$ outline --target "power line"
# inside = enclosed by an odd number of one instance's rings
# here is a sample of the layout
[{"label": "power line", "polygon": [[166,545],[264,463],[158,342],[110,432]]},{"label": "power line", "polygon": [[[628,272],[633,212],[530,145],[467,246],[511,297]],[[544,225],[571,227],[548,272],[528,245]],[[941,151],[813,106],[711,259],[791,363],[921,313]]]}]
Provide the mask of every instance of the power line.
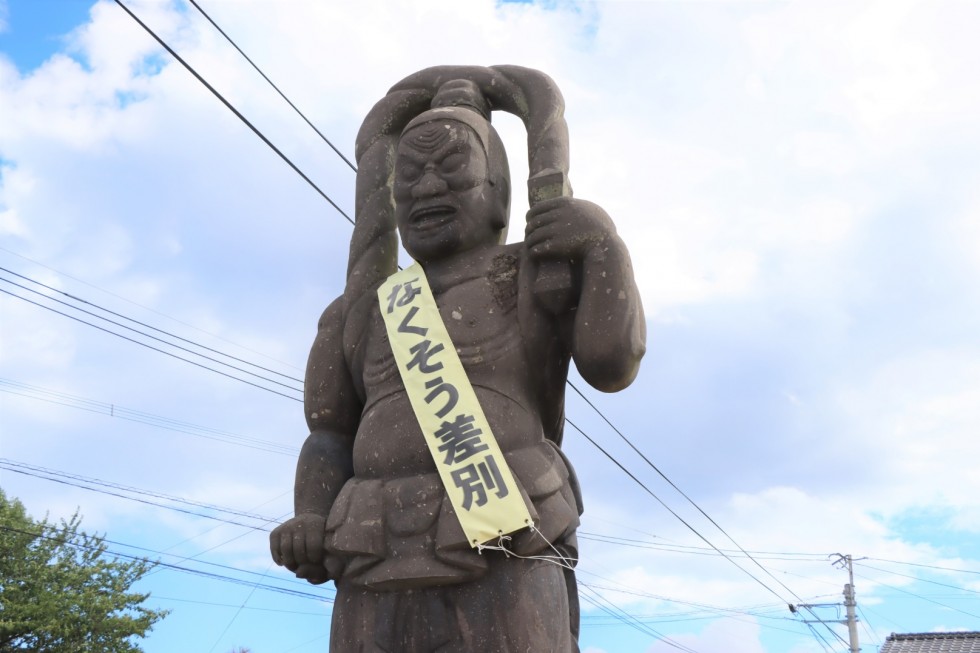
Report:
[{"label": "power line", "polygon": [[[183,603],[221,607],[239,608],[239,604],[220,603],[216,602],[204,601],[182,598],[163,596],[156,594],[152,594],[152,599],[160,601],[173,601]],[[248,610],[300,615],[305,615],[323,617],[324,613],[320,612],[304,611],[248,606],[246,606],[242,609]]]},{"label": "power line", "polygon": [[[239,608],[239,604],[220,603],[216,602],[204,601],[182,598],[163,596],[156,594],[152,594],[152,599],[160,601],[173,601],[183,603],[221,607]],[[300,615],[305,615],[323,617],[324,613],[320,612],[304,611],[248,606],[246,606],[242,609],[248,610]]]},{"label": "power line", "polygon": [[79,318],[0,288],[0,292],[84,324],[131,342],[166,355],[252,386],[283,397],[299,402],[303,400],[235,376],[153,346],[146,343],[115,332]]},{"label": "power line", "polygon": [[[566,418],[566,422],[583,436],[637,484],[694,534],[736,567],[773,595],[789,605],[779,594],[760,579],[742,566],[716,546],[671,508],[631,472],[574,423]],[[798,603],[803,603],[802,599],[777,579],[778,583],[792,594]],[[846,644],[842,637],[827,625],[824,624],[831,633],[842,642]],[[804,607],[808,611],[816,617],[811,608]],[[756,561],[756,565],[762,566]],[[771,576],[773,575],[763,568]]]},{"label": "power line", "polygon": [[[138,334],[142,336],[204,359],[250,375],[257,378],[297,392],[302,392],[302,389],[291,386],[225,362],[215,358],[173,343],[97,314],[64,301],[50,296],[0,276],[0,281],[7,283],[21,289],[62,305],[69,308],[116,326]],[[0,269],[6,271],[4,267]]]},{"label": "power line", "polygon": [[260,356],[264,358],[301,371],[297,366],[271,357],[263,353],[234,342],[220,335],[205,330],[122,296],[47,265],[29,257],[0,246],[0,250],[79,283],[121,300],[127,303],[165,318],[171,321],[227,343],[241,349]]},{"label": "power line", "polygon": [[[102,480],[5,459],[0,459],[0,468],[38,478],[81,488],[107,495],[131,500],[195,516],[203,517],[252,530],[267,530],[264,525],[279,522],[281,518],[273,518],[215,505],[204,503]],[[765,616],[736,609],[718,608],[627,589],[582,583],[594,590],[604,590],[647,597],[694,607],[723,614],[745,614],[749,616]],[[90,486],[95,485],[179,503],[191,506],[262,521],[264,526],[244,524],[237,521],[138,498]],[[173,555],[160,550],[148,549],[106,539],[108,543],[144,550],[152,553],[164,555]],[[637,618],[613,606],[620,614],[614,617],[628,624],[632,624]],[[180,562],[195,559],[197,556],[173,556],[178,558]],[[236,568],[205,561],[200,561],[206,564],[238,570]],[[646,628],[645,633],[662,638],[661,634]],[[258,572],[244,572],[254,574]]]},{"label": "power line", "polygon": [[902,561],[869,557],[865,557],[864,560],[869,560],[894,564],[898,564],[923,568],[933,569],[943,571],[972,574],[980,574],[980,571],[955,568]]},{"label": "power line", "polygon": [[[731,542],[737,547],[740,552],[774,580],[787,591],[802,603],[802,599],[786,585],[761,564],[747,551],[723,528],[689,496],[684,492],[662,471],[618,428],[614,425],[592,401],[569,380],[568,384],[614,431],[637,455],[665,481],[695,508]],[[670,512],[680,519],[676,513]],[[658,498],[662,505],[667,506]],[[716,548],[719,553],[722,551]]]},{"label": "power line", "polygon": [[[53,287],[29,277],[0,266],[0,270],[24,280],[65,296],[75,301],[88,305],[115,316],[176,339],[206,350],[265,371],[302,384],[303,380],[271,369],[221,351],[148,324],[125,315],[111,310],[88,300]],[[35,293],[76,309],[80,311],[96,317],[100,317],[93,313],[88,312],[61,301],[7,280],[0,278],[2,280]],[[254,374],[233,366],[228,366],[250,374]],[[258,377],[275,383],[279,382],[260,376]],[[201,356],[210,360],[216,360],[205,356]],[[295,388],[279,383],[285,387]],[[109,320],[105,320],[115,324],[119,324]],[[143,333],[134,329],[130,329],[139,333]],[[167,341],[160,340],[162,343]]]},{"label": "power line", "polygon": [[696,653],[698,652],[669,638],[656,630],[641,622],[631,615],[603,597],[600,593],[593,589],[587,584],[579,582],[579,588],[583,590],[582,597],[591,604],[623,623],[674,648],[689,653]]},{"label": "power line", "polygon": [[[67,484],[97,492],[164,508],[254,530],[269,530],[258,526],[245,524],[232,520],[145,500],[71,482],[75,480],[129,491],[235,515],[245,516],[271,523],[278,522],[281,518],[270,518],[210,504],[202,503],[109,482],[4,459],[0,459],[0,467],[46,480]],[[673,646],[672,641],[643,622],[602,597],[592,599],[585,597],[588,601],[610,614],[616,619],[649,635],[656,637]],[[594,591],[600,589],[644,596],[716,611],[720,613],[733,613],[761,617],[767,616],[735,609],[717,608],[634,591],[583,583]],[[162,555],[173,555],[157,550],[140,547],[106,539],[107,542]],[[255,575],[259,573],[201,560],[203,564],[221,567]],[[175,564],[160,564],[164,569],[177,568]],[[193,559],[197,556],[179,557],[180,562]],[[680,650],[691,651],[685,647],[680,647]],[[194,569],[191,573],[201,573]]]},{"label": "power line", "polygon": [[[697,610],[670,615],[660,614],[660,617],[699,615],[703,613],[731,618],[735,615],[746,616],[798,623],[790,617],[767,614],[774,611],[785,612],[785,608],[781,603],[758,606],[753,606],[741,609],[737,608],[726,608],[676,599],[646,592],[629,589],[623,587],[605,586],[589,582],[588,586],[595,590],[603,590],[665,602],[694,608]],[[761,612],[764,608],[768,612]]]},{"label": "power line", "polygon": [[143,424],[159,428],[225,443],[283,455],[295,456],[300,449],[291,446],[241,435],[128,408],[117,404],[93,400],[7,379],[0,378],[0,391],[14,395]]},{"label": "power line", "polygon": [[[214,643],[207,653],[211,653],[218,645],[225,634],[231,627],[254,593],[257,587],[253,586],[246,597],[238,608],[225,627],[216,639]],[[267,574],[273,563],[270,561],[267,566],[266,570],[263,574],[264,578]]]},{"label": "power line", "polygon": [[867,569],[878,571],[921,582],[958,590],[958,591],[975,594],[980,594],[980,591],[966,588],[954,585],[897,572],[876,567],[862,563],[859,565]]},{"label": "power line", "polygon": [[856,608],[861,617],[860,621],[863,628],[868,637],[869,641],[878,642],[874,645],[880,648],[881,644],[880,638],[877,637],[873,631],[863,609],[859,604]]},{"label": "power line", "polygon": [[[216,563],[197,560],[198,556],[213,550],[250,532],[255,531],[269,532],[269,525],[279,523],[284,516],[272,518],[214,505],[203,503],[92,478],[31,465],[7,459],[0,459],[0,468],[33,477],[137,502],[245,528],[247,532],[191,556],[180,556],[153,549],[148,549],[103,538],[109,543],[147,551],[155,554],[176,557],[179,561],[196,560],[205,564],[233,569],[238,569]],[[233,520],[181,508],[171,505],[151,501],[94,487],[92,485],[114,488],[146,496],[165,499],[171,501],[233,515],[246,517],[262,522],[258,525],[245,524]],[[303,585],[301,581],[291,580],[285,581]],[[238,570],[244,573],[257,573],[242,570]]]},{"label": "power line", "polygon": [[[152,502],[52,477],[59,476],[71,478],[81,478],[88,482],[118,487],[125,487],[95,479],[86,479],[80,476],[56,471],[7,460],[0,458],[0,467],[12,471],[43,479],[75,486],[116,497],[124,498],[188,514],[205,517],[226,523],[255,530],[268,530],[215,516],[187,510],[173,506]],[[635,617],[597,594],[597,598],[588,600],[624,623],[686,652],[697,653],[691,649],[677,644],[665,636],[639,621]],[[290,594],[296,592],[257,583],[252,583],[178,565],[157,561],[157,566],[166,569],[172,569],[205,576],[215,576],[225,580],[263,589],[272,589]],[[233,514],[248,514],[232,510],[141,490],[137,488],[125,488],[133,491],[183,502],[192,505],[208,508]],[[174,555],[157,550],[138,546],[103,538],[107,543],[126,547],[158,555]],[[198,560],[203,564],[254,575],[266,575],[218,563]],[[112,551],[111,554],[135,559],[139,558]],[[181,562],[194,558],[182,557]],[[287,581],[301,584],[301,581]],[[322,600],[332,601],[329,597]],[[43,473],[32,473],[39,470]],[[259,516],[253,517],[266,519]]]},{"label": "power line", "polygon": [[[269,523],[272,519],[261,515],[201,502],[99,479],[29,464],[5,458],[0,458],[0,466],[13,471],[24,470],[32,475],[38,474],[40,478],[46,478],[50,480],[62,479],[79,483],[98,486],[169,501],[195,507]],[[195,515],[204,516],[199,513],[190,513]],[[86,488],[82,485],[75,485],[87,489],[95,488]]]},{"label": "power line", "polygon": [[[210,514],[197,512],[176,506],[157,502],[88,485],[83,482],[71,480],[59,472],[40,472],[32,470],[29,466],[20,467],[18,463],[4,459],[0,459],[0,468],[16,473],[107,495],[125,499],[186,514],[255,530],[268,532],[270,529],[264,527],[247,524]],[[96,484],[94,481],[87,481]],[[272,519],[266,522],[271,523]]]},{"label": "power line", "polygon": [[[584,531],[578,531],[578,537],[582,539],[634,548],[648,549],[667,552],[686,553],[696,555],[706,555],[715,556],[719,555],[717,550],[710,548],[676,544],[662,544],[641,540]],[[809,558],[819,558],[822,564],[829,554],[780,552],[750,552],[758,558],[765,556],[760,559],[786,561],[805,561]],[[746,557],[743,552],[736,550],[730,550],[720,549],[734,557]]]},{"label": "power line", "polygon": [[245,59],[280,96],[317,134],[354,172],[357,172],[357,168],[297,107],[279,88],[213,19],[204,10],[195,0],[189,0],[192,5],[198,10]]},{"label": "power line", "polygon": [[[96,550],[101,548],[103,553],[119,558],[137,561],[147,561],[154,566],[211,579],[223,581],[303,598],[314,599],[321,602],[333,603],[332,598],[298,590],[262,583],[254,582],[221,574],[159,561],[149,561],[144,557],[124,553],[106,548],[86,545],[47,535],[42,532],[34,532],[0,525],[0,530],[6,531],[57,542],[63,545],[71,546],[77,549]],[[151,549],[131,545],[102,538],[106,542],[154,554],[163,553]],[[240,573],[257,575],[256,572],[218,564],[198,561],[207,564],[235,571]]]},{"label": "power line", "polygon": [[227,100],[173,49],[160,37],[131,11],[121,0],[114,1],[172,56],[217,98],[257,136],[270,148],[342,216],[353,226],[355,221],[304,173],[256,127]]},{"label": "power line", "polygon": [[804,623],[810,631],[819,644],[828,652],[833,653],[833,650],[829,642],[825,639],[823,635],[815,629],[812,623],[806,621],[802,623]]},{"label": "power line", "polygon": [[621,463],[574,423],[566,418],[566,422],[584,437],[648,494],[664,507],[672,515],[700,539],[710,546],[717,553],[725,558],[781,601],[786,602],[779,594],[737,563],[730,557],[712,543],[695,528],[684,519],[651,490]]},{"label": "power line", "polygon": [[913,597],[942,607],[969,616],[980,619],[980,615],[962,610],[942,603],[912,592],[882,582],[864,575],[854,574],[873,583],[881,586]]},{"label": "power line", "polygon": [[[270,383],[274,383],[285,388],[298,392],[302,392],[303,390],[299,388],[295,388],[292,386],[261,375],[223,361],[208,355],[197,352],[192,349],[189,349],[155,336],[126,325],[93,312],[61,300],[56,297],[52,297],[41,292],[20,284],[14,281],[0,277],[0,281],[4,282],[33,294],[41,296],[50,301],[60,304],[65,307],[70,308],[86,315],[89,315],[97,319],[102,321],[138,334],[144,337],[169,346],[192,355],[193,356],[199,356],[204,359],[210,361],[219,365],[223,365],[239,372],[244,372],[244,373]],[[20,277],[29,281],[35,281],[15,272],[11,272],[11,274],[15,274]],[[128,320],[142,324],[142,323],[124,316],[120,316]],[[106,309],[101,309],[114,315],[119,315]],[[5,268],[0,268],[3,272],[10,272]],[[78,300],[83,302],[86,300]],[[40,283],[39,281],[34,283]],[[98,306],[96,308],[102,308]],[[183,340],[185,339],[181,338],[179,339]],[[196,345],[198,343],[192,343]],[[187,342],[192,342],[188,340]]]}]

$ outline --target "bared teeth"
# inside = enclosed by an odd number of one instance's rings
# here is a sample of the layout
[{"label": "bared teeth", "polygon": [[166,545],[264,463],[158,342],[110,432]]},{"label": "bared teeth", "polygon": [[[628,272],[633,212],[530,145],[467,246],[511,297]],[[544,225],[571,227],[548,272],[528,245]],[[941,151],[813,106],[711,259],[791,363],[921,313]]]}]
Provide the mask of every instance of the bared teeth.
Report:
[{"label": "bared teeth", "polygon": [[415,211],[412,216],[412,220],[417,222],[418,221],[450,215],[454,212],[454,208],[449,206],[441,205],[440,206],[426,207]]}]

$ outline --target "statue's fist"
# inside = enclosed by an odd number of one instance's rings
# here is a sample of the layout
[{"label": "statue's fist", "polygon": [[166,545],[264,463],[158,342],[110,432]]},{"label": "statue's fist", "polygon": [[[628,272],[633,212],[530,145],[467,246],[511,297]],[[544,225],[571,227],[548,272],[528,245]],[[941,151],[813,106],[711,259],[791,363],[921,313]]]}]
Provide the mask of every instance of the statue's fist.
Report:
[{"label": "statue's fist", "polygon": [[277,565],[284,566],[298,576],[314,584],[319,584],[336,577],[338,570],[332,556],[328,556],[324,545],[326,520],[323,516],[308,513],[296,516],[275,528],[270,535],[270,547],[273,560]]},{"label": "statue's fist", "polygon": [[530,209],[527,215],[527,224],[525,234],[525,244],[533,259],[561,259],[581,262],[594,249],[600,248],[606,240],[615,235],[615,227],[606,212],[594,203],[569,197],[561,197],[540,202]]}]

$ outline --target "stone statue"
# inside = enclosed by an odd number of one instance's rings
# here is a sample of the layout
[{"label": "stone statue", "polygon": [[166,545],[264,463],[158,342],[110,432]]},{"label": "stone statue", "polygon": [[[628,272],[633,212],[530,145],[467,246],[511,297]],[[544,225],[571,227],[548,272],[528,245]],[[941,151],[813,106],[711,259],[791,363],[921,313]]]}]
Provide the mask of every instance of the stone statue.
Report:
[{"label": "stone statue", "polygon": [[[583,506],[573,469],[560,449],[564,422],[564,392],[570,359],[585,380],[601,391],[616,392],[632,383],[645,348],[645,321],[627,250],[608,215],[596,204],[572,198],[568,182],[568,140],[561,95],[551,79],[538,71],[512,66],[441,66],[420,71],[397,84],[368,114],[357,137],[356,226],[352,237],[346,289],[322,314],[306,371],[305,412],[311,432],[300,453],[295,480],[295,516],[271,532],[273,560],[313,583],[336,582],[330,650],[336,652],[561,652],[578,651],[578,594],[572,567],[577,559],[576,529]],[[420,392],[444,415],[439,453],[429,445],[396,359],[384,318],[396,305],[398,285],[387,300],[377,289],[397,272],[398,235],[405,250],[422,268],[451,342],[449,347],[418,341],[407,367],[432,373]],[[517,114],[527,126],[531,206],[522,243],[504,244],[509,218],[510,178],[504,147],[490,123],[491,109]],[[459,393],[434,373],[454,348],[502,456],[461,470],[443,477],[439,466],[487,448],[465,416],[449,414]],[[530,518],[527,526],[481,543],[464,535],[462,513],[508,492],[521,498]],[[424,335],[428,329],[413,325],[414,308],[396,330]],[[453,482],[464,493],[462,505],[448,500]]]}]

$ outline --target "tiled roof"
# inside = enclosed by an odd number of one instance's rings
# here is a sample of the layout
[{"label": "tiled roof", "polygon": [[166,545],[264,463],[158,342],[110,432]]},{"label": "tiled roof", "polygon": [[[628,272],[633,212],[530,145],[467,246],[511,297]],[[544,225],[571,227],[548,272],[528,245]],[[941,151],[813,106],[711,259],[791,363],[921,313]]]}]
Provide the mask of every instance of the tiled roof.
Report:
[{"label": "tiled roof", "polygon": [[946,632],[942,633],[894,634],[889,635],[879,653],[980,653],[980,632]]}]

